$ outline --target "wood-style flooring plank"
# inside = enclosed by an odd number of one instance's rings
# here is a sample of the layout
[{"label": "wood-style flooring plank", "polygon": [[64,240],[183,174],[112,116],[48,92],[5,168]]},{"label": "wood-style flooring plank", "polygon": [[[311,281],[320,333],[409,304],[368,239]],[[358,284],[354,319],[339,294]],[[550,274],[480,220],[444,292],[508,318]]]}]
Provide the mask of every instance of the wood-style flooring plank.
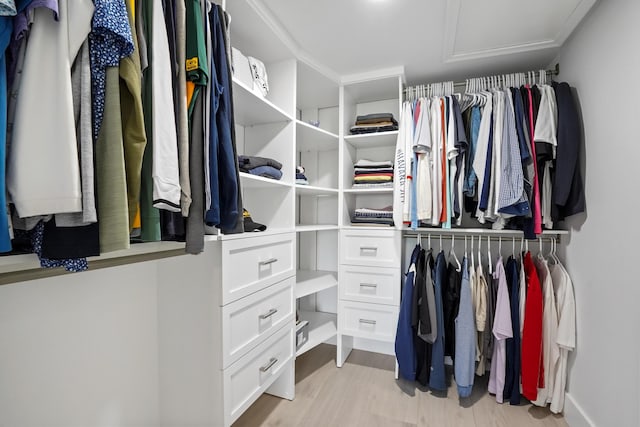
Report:
[{"label": "wood-style flooring plank", "polygon": [[523,405],[496,404],[495,397],[487,393],[488,375],[476,378],[472,396],[460,399],[453,381],[446,393],[437,393],[416,387],[415,383],[394,379],[395,359],[391,356],[354,350],[342,368],[335,367],[336,347],[323,344],[296,359],[296,398],[291,401],[264,394],[234,423],[234,427],[379,427],[506,427],[516,425],[520,427],[568,427],[562,416],[551,414],[548,408],[538,408],[523,400]]}]

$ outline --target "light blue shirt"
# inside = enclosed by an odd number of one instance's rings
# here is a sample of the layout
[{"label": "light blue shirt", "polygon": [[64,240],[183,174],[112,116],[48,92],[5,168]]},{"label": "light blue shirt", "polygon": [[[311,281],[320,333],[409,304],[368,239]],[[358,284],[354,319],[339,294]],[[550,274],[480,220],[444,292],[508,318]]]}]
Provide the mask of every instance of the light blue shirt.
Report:
[{"label": "light blue shirt", "polygon": [[470,396],[474,382],[476,351],[476,330],[470,284],[468,265],[468,261],[466,257],[462,260],[462,268],[463,272],[461,286],[458,314],[455,320],[455,351],[454,372],[459,396],[464,398]]}]

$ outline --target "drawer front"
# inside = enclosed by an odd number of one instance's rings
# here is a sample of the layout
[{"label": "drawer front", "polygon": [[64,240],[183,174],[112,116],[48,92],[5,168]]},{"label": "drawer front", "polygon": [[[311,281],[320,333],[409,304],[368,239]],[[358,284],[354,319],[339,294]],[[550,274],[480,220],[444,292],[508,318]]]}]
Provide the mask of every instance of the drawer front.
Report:
[{"label": "drawer front", "polygon": [[343,230],[341,233],[341,242],[340,246],[341,260],[341,264],[373,266],[382,267],[393,267],[400,268],[400,240],[399,233],[393,231]]},{"label": "drawer front", "polygon": [[281,282],[222,307],[222,332],[223,340],[222,347],[223,351],[222,368],[227,367],[267,337],[287,323],[293,326],[294,322],[294,294],[295,278],[289,278]]},{"label": "drawer front", "polygon": [[385,305],[345,301],[340,301],[339,306],[339,326],[341,334],[389,342],[394,342],[397,327],[398,313],[398,308],[393,306]]},{"label": "drawer front", "polygon": [[224,305],[267,287],[284,279],[295,275],[295,233],[282,234],[260,237],[252,237],[222,242],[222,267],[223,271],[222,278],[222,304]]},{"label": "drawer front", "polygon": [[367,302],[392,305],[398,306],[400,301],[400,290],[401,286],[400,277],[400,267],[392,268],[368,267],[345,265],[340,265],[340,277],[339,288],[340,298],[345,300]]},{"label": "drawer front", "polygon": [[264,392],[293,361],[294,349],[294,327],[284,327],[246,355],[242,357],[223,372],[224,389],[223,400],[224,398],[225,425],[230,425]]}]

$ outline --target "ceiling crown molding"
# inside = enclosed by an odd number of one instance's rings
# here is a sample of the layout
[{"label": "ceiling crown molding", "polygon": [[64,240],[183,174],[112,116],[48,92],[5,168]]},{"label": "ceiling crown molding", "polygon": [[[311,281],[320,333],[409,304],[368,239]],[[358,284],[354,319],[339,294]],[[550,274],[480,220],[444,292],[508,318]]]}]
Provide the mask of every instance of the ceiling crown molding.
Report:
[{"label": "ceiling crown molding", "polygon": [[268,7],[263,0],[247,0],[248,5],[253,8],[256,13],[285,45],[297,59],[338,84],[341,80],[341,76],[336,72],[318,61],[310,54],[300,46]]}]

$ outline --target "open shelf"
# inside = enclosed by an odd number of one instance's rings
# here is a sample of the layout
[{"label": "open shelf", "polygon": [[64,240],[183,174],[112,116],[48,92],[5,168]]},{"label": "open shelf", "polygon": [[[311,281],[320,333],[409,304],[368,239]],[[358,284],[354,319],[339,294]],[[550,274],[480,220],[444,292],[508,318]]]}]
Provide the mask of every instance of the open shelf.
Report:
[{"label": "open shelf", "polygon": [[308,329],[308,340],[301,348],[296,351],[296,356],[299,356],[335,336],[337,332],[337,315],[332,313],[312,312],[302,311],[300,314],[300,320],[306,320],[309,322]]},{"label": "open shelf", "polygon": [[344,140],[356,148],[365,148],[382,147],[395,146],[397,141],[398,131],[390,131],[384,132],[354,135],[348,135],[344,136]]},{"label": "open shelf", "polygon": [[277,180],[256,175],[254,175],[244,172],[240,172],[240,177],[242,185],[249,188],[262,188],[285,187],[290,187],[293,186],[289,183],[281,180]]},{"label": "open shelf", "polygon": [[336,195],[340,190],[333,188],[319,187],[313,186],[296,184],[296,191],[297,195],[308,195],[325,196]]},{"label": "open shelf", "polygon": [[287,121],[291,121],[292,117],[279,107],[274,104],[270,101],[258,95],[254,92],[242,82],[234,78],[233,83],[234,107],[234,116],[236,124],[246,126]]},{"label": "open shelf", "polygon": [[296,139],[297,151],[323,151],[338,150],[338,135],[332,133],[318,127],[309,124],[300,120],[297,120],[297,135]]},{"label": "open shelf", "polygon": [[339,229],[338,225],[336,224],[331,224],[327,225],[321,224],[314,225],[297,225],[295,231],[298,232],[307,232],[324,231],[335,230]]},{"label": "open shelf", "polygon": [[331,271],[309,270],[298,270],[296,274],[296,298],[300,298],[327,289],[337,286],[338,283],[337,278],[337,272]]}]

